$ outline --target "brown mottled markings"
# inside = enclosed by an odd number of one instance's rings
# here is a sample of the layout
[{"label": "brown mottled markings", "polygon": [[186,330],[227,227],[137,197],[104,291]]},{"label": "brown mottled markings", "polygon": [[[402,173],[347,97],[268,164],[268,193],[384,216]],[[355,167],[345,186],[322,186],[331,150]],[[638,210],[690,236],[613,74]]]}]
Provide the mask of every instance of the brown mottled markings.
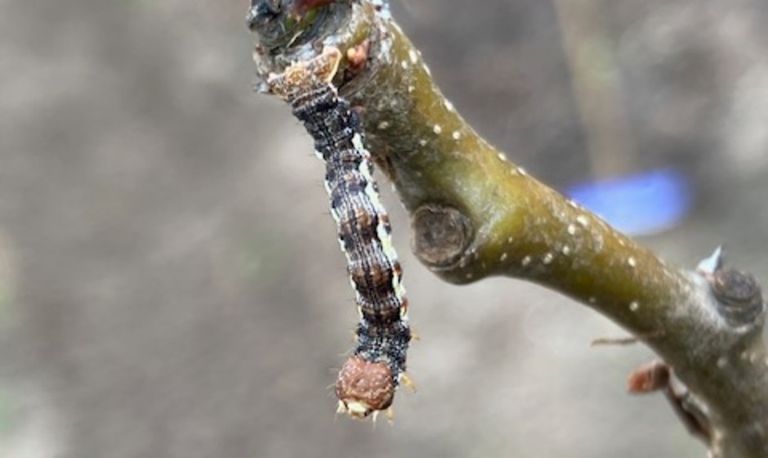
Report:
[{"label": "brown mottled markings", "polygon": [[377,231],[379,216],[358,207],[354,207],[339,216],[338,226],[340,238],[345,243],[345,251],[350,252],[355,248],[354,242],[369,244],[375,242],[378,236]]},{"label": "brown mottled markings", "polygon": [[390,266],[385,266],[375,263],[371,263],[370,260],[364,260],[350,265],[349,272],[358,292],[362,295],[369,299],[383,298],[393,293],[392,290],[392,282],[394,271]]}]

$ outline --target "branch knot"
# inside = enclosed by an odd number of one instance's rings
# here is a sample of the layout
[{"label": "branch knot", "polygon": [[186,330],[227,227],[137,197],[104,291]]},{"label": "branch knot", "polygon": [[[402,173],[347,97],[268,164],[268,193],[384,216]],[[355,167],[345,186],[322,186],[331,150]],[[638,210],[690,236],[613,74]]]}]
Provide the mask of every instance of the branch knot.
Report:
[{"label": "branch knot", "polygon": [[448,270],[460,259],[472,240],[473,232],[472,225],[468,217],[458,210],[452,207],[432,204],[427,204],[417,209],[413,214],[412,226],[414,235],[413,244],[413,252],[421,262],[434,270]]},{"label": "branch knot", "polygon": [[718,311],[730,324],[738,326],[755,323],[763,314],[765,306],[760,287],[752,274],[730,269],[722,269],[714,272],[711,281],[711,287],[718,304]]}]

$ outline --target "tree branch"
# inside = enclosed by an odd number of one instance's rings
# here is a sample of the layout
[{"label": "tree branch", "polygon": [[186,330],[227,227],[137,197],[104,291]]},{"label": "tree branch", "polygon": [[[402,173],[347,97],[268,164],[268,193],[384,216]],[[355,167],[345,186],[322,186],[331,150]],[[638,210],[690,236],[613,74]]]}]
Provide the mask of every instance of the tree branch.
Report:
[{"label": "tree branch", "polygon": [[[334,83],[348,100],[361,111],[367,144],[379,166],[390,177],[412,218],[415,254],[428,268],[448,282],[464,284],[496,274],[527,279],[570,296],[612,319],[653,348],[688,390],[686,405],[703,424],[712,457],[761,458],[768,456],[768,355],[761,335],[765,306],[756,283],[747,275],[722,269],[719,253],[699,270],[690,271],[672,267],[586,210],[525,173],[481,137],[462,118],[434,84],[421,56],[390,16],[385,5],[369,0],[323,1],[262,0],[253,8],[248,20],[257,37],[255,56],[259,78],[281,71],[292,61],[310,59],[326,46],[338,47],[347,57]],[[271,18],[253,12],[264,2],[276,7]]]}]

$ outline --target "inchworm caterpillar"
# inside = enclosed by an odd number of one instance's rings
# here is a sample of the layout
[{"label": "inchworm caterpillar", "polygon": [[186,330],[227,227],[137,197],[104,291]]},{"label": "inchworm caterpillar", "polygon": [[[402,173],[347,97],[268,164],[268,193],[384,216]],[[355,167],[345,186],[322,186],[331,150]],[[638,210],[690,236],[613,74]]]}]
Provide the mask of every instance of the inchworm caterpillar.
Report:
[{"label": "inchworm caterpillar", "polygon": [[321,55],[310,60],[293,64],[282,74],[270,76],[267,82],[271,92],[286,100],[293,107],[293,114],[301,121],[314,140],[316,151],[326,164],[326,187],[330,197],[331,212],[337,224],[341,249],[346,255],[349,275],[355,291],[360,317],[356,332],[357,344],[353,354],[342,367],[336,385],[340,411],[360,418],[390,407],[397,386],[405,375],[406,352],[411,338],[407,317],[407,302],[401,282],[402,271],[391,241],[391,230],[387,214],[380,201],[377,186],[372,177],[373,167],[370,154],[364,147],[360,120],[347,101],[340,96],[331,81],[337,70],[342,55],[337,48],[326,48]]}]

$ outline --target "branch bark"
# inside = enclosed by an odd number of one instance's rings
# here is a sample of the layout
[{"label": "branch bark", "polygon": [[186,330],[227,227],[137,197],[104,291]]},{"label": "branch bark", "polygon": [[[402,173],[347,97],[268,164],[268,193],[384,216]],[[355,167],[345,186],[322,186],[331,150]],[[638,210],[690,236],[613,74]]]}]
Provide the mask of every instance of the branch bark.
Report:
[{"label": "branch bark", "polygon": [[[437,89],[419,53],[391,17],[384,3],[366,0],[326,1],[289,0],[257,0],[248,21],[257,38],[255,57],[259,78],[264,81],[270,72],[281,72],[291,61],[312,59],[326,46],[338,47],[347,57],[334,83],[344,97],[362,112],[367,144],[379,166],[396,186],[399,196],[412,218],[415,254],[427,267],[446,281],[463,285],[495,274],[527,279],[570,296],[612,319],[649,345],[660,356],[687,389],[680,405],[698,420],[713,457],[758,458],[768,457],[768,356],[762,336],[765,306],[756,283],[747,275],[722,269],[719,253],[699,270],[686,270],[668,264],[586,210],[527,174],[476,133]],[[264,3],[273,7],[266,16]]]}]

